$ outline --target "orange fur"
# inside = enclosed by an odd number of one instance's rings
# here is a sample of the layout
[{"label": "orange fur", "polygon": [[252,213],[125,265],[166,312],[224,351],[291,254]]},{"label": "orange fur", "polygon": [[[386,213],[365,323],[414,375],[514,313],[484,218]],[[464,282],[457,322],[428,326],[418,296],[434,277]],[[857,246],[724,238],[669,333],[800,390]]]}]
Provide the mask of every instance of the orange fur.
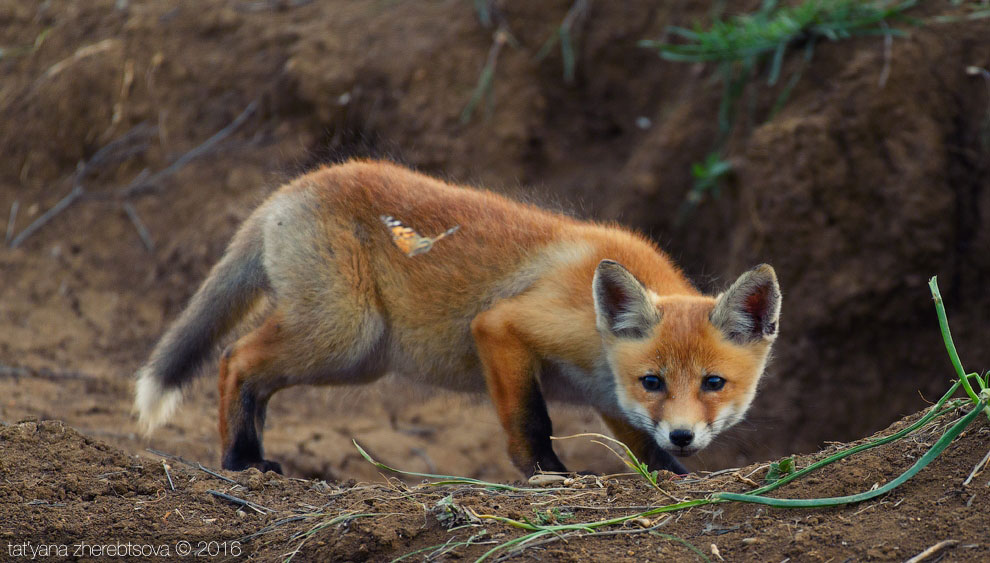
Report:
[{"label": "orange fur", "polygon": [[[386,162],[354,161],[318,170],[293,181],[272,195],[245,223],[225,257],[142,370],[138,386],[141,413],[154,411],[155,392],[179,388],[190,378],[177,368],[201,361],[201,349],[221,336],[208,327],[231,325],[210,304],[210,299],[233,303],[238,311],[260,298],[269,300],[269,315],[262,325],[232,345],[220,364],[220,429],[226,468],[276,467],[261,459],[260,426],[268,398],[279,389],[296,384],[338,384],[370,381],[389,371],[446,388],[489,392],[509,440],[510,454],[520,470],[563,469],[549,445],[550,426],[543,395],[594,405],[617,434],[631,441],[657,467],[684,469],[657,448],[661,440],[651,428],[667,419],[712,425],[730,404],[741,416],[752,398],[775,332],[779,293],[770,267],[744,275],[722,300],[700,295],[653,242],[621,227],[580,221],[485,191],[452,185]],[[449,233],[421,254],[410,257],[396,245],[381,216],[389,216],[421,234]],[[715,372],[728,379],[724,393],[698,390],[700,377]],[[648,372],[664,372],[667,393],[645,390],[641,377]],[[200,335],[201,343],[182,334]]]}]

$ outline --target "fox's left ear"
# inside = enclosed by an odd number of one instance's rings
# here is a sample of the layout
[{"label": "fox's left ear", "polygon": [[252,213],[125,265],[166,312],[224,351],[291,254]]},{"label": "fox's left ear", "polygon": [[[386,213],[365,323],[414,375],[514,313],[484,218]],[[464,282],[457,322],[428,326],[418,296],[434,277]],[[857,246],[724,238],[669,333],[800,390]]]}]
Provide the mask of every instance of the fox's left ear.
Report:
[{"label": "fox's left ear", "polygon": [[781,303],[781,294],[774,269],[765,263],[743,274],[718,299],[710,317],[711,323],[724,334],[726,338],[739,344],[747,344],[759,341],[771,341],[776,337]]}]

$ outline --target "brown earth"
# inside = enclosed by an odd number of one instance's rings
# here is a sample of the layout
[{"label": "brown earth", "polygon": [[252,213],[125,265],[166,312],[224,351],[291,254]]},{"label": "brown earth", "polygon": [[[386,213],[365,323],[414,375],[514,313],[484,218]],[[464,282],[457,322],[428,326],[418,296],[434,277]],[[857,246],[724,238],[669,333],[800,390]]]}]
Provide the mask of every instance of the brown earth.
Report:
[{"label": "brown earth", "polygon": [[[387,561],[409,553],[422,560],[477,558],[499,544],[523,535],[522,530],[484,517],[492,515],[549,525],[587,523],[637,514],[648,508],[705,496],[712,491],[744,492],[750,488],[745,479],[761,481],[768,467],[760,463],[727,473],[693,475],[686,479],[662,481],[663,493],[635,476],[580,477],[566,486],[521,493],[471,485],[406,485],[395,479],[380,484],[334,483],[288,478],[272,473],[215,471],[178,460],[133,455],[81,434],[57,420],[0,426],[0,469],[8,476],[0,485],[0,508],[4,515],[0,557],[96,560],[122,553],[152,561],[157,556],[192,558],[184,548],[212,560],[280,560],[295,552],[298,561]],[[981,415],[972,426],[920,474],[890,494],[856,505],[822,509],[782,509],[739,503],[700,506],[599,529],[604,535],[583,538],[571,532],[548,544],[546,536],[516,553],[509,546],[496,555],[539,560],[574,561],[717,560],[715,549],[725,561],[842,561],[901,561],[943,541],[952,540],[937,559],[984,561],[990,556],[986,535],[990,489],[986,471],[967,479],[986,451],[990,427]],[[906,469],[925,452],[957,415],[950,415],[896,442],[860,453],[786,485],[773,494],[796,499],[860,493]],[[835,449],[795,459],[798,468],[834,453]],[[902,428],[918,416],[898,422],[882,434]],[[236,499],[222,499],[210,491]]]},{"label": "brown earth", "polygon": [[[268,192],[302,170],[353,155],[386,156],[458,182],[475,183],[593,218],[619,220],[653,234],[703,289],[715,291],[755,262],[774,263],[784,288],[783,336],[749,421],[691,461],[693,468],[714,469],[818,449],[825,440],[853,440],[924,406],[951,378],[925,282],[938,273],[959,347],[969,368],[986,368],[990,354],[981,337],[990,305],[985,279],[990,272],[990,98],[982,78],[964,72],[966,67],[990,68],[990,19],[921,25],[886,48],[878,37],[820,44],[781,113],[765,119],[782,86],[767,88],[762,73],[748,86],[728,149],[736,173],[682,225],[674,221],[692,182],[689,168],[712,148],[720,89],[709,67],[667,63],[635,43],[706,16],[709,2],[594,3],[576,22],[577,70],[573,83],[564,82],[559,48],[540,61],[534,56],[571,7],[571,2],[496,2],[497,14],[519,43],[502,48],[493,78],[493,103],[481,103],[466,124],[461,119],[493,40],[469,2],[111,1],[86,2],[7,0],[0,7],[0,212],[18,209],[5,231],[15,236],[79,184],[86,193],[16,248],[0,249],[0,420],[59,419],[89,438],[50,422],[26,439],[4,438],[0,472],[9,484],[43,480],[41,470],[61,477],[36,494],[0,492],[20,531],[30,530],[28,514],[57,514],[34,498],[86,511],[93,500],[129,490],[147,501],[162,495],[158,461],[127,457],[151,447],[215,466],[217,458],[214,378],[200,378],[176,419],[150,441],[137,437],[130,409],[131,375],[218,256],[237,225]],[[379,480],[378,471],[359,457],[350,442],[354,437],[390,466],[497,480],[515,479],[498,425],[485,398],[441,395],[388,381],[363,389],[295,389],[274,398],[266,434],[268,453],[297,478]],[[900,559],[950,535],[952,517],[986,518],[954,505],[938,513],[936,534],[897,517],[933,519],[934,511],[859,522],[891,532],[847,557]],[[127,197],[119,193],[143,171],[158,172],[226,126],[255,101],[245,121],[205,156]],[[905,504],[934,502],[947,493],[922,476],[967,473],[986,447],[973,443],[958,464],[929,470],[904,488]],[[333,551],[335,558],[398,553],[450,539],[436,530],[403,545],[369,531],[354,534],[355,552]],[[841,520],[859,509],[776,514],[758,525],[793,533],[813,517],[831,538],[850,533]],[[558,444],[564,462],[577,468],[616,472],[620,464],[587,441]],[[161,505],[227,516],[222,524],[239,533],[257,529],[258,521],[238,525],[227,506],[194,490]],[[765,551],[735,552],[736,558],[795,557],[825,540],[812,534],[796,544],[768,541]],[[131,520],[133,503],[99,507],[101,529],[143,530],[151,521]],[[590,412],[553,408],[556,434],[602,429]],[[915,17],[966,13],[949,2],[927,2]],[[154,243],[148,251],[123,204],[132,204]],[[304,499],[309,483],[275,479],[292,499]],[[892,474],[880,460],[858,476],[882,482]],[[59,465],[42,468],[23,454],[44,449]],[[149,468],[140,475],[98,477],[131,463]],[[59,515],[82,531],[85,512]],[[801,64],[796,52],[784,63],[785,78]],[[422,510],[405,528],[414,536],[422,524]],[[608,539],[624,550],[640,539]],[[355,519],[347,530],[379,529]],[[901,551],[867,553],[882,542]],[[727,527],[756,515],[734,514]],[[979,557],[958,547],[952,558]]]}]

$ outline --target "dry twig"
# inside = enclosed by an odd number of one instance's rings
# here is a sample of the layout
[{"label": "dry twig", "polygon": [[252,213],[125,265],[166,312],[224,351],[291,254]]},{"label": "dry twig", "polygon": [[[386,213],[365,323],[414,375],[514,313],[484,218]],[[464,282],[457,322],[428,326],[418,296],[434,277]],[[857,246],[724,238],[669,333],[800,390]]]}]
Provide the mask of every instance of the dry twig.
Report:
[{"label": "dry twig", "polygon": [[27,227],[10,242],[10,248],[16,248],[35,232],[45,225],[52,219],[71,205],[85,193],[83,186],[79,183],[75,183],[71,191],[51,208],[40,216]]},{"label": "dry twig", "polygon": [[182,463],[188,466],[202,471],[225,482],[235,485],[240,485],[237,481],[224,476],[207,468],[198,462],[194,463],[184,459],[180,456],[178,456],[150,448],[145,450],[155,455]]},{"label": "dry twig", "polygon": [[175,173],[190,162],[210,152],[219,143],[238,129],[256,110],[259,104],[259,100],[255,99],[229,124],[198,146],[185,153],[164,169],[145,178],[138,177],[128,185],[119,190],[119,195],[126,198],[135,195],[145,193],[153,189],[160,180]]},{"label": "dry twig", "polygon": [[953,546],[959,543],[959,540],[945,540],[934,545],[905,561],[905,563],[918,563],[933,555],[934,555],[946,548]]},{"label": "dry twig", "polygon": [[122,206],[125,212],[137,230],[138,234],[147,250],[150,252],[154,250],[154,243],[148,230],[142,221],[133,205],[129,202],[124,202]]},{"label": "dry twig", "polygon": [[732,474],[734,478],[743,483],[754,488],[759,488],[760,485],[751,479],[742,475],[742,474],[737,471]]},{"label": "dry twig", "polygon": [[990,451],[988,451],[981,461],[976,464],[971,472],[967,478],[961,485],[966,486],[973,480],[972,479],[980,473],[990,460]]},{"label": "dry twig", "polygon": [[218,498],[240,505],[240,506],[249,508],[263,515],[274,511],[271,509],[256,503],[218,491],[210,489],[206,491],[208,493]]},{"label": "dry twig", "polygon": [[5,237],[4,245],[8,245],[13,236],[16,218],[19,208],[19,200],[14,200],[12,203],[8,220]]},{"label": "dry twig", "polygon": [[[154,134],[156,128],[144,122],[138,124],[121,136],[100,149],[88,160],[80,163],[73,174],[69,177],[73,186],[69,193],[60,200],[50,209],[37,218],[8,243],[11,248],[16,248],[37,231],[80,198],[87,193],[82,183],[87,175],[98,168],[115,162],[123,160],[147,150],[149,144],[144,139]],[[12,231],[11,225],[8,225],[8,238]]]},{"label": "dry twig", "polygon": [[[15,248],[60,213],[87,193],[82,183],[87,174],[99,166],[118,160],[122,160],[146,150],[148,146],[147,142],[135,142],[142,137],[150,137],[158,128],[142,122],[120,137],[97,151],[88,161],[80,163],[75,173],[70,177],[74,188],[50,209],[29,225],[9,243],[11,248]],[[222,141],[243,125],[256,110],[259,104],[259,99],[255,99],[229,124],[196,147],[182,155],[166,168],[149,175],[146,169],[126,186],[118,190],[117,197],[125,199],[132,196],[150,192],[163,179],[175,173],[192,161],[209,153]],[[131,204],[124,202],[124,210],[136,229],[144,245],[149,251],[153,249],[153,241],[148,230],[138,216],[136,211]]]},{"label": "dry twig", "polygon": [[164,470],[167,477],[168,482],[172,491],[176,490],[172,479],[169,470],[169,466],[163,458],[162,465]]},{"label": "dry twig", "polygon": [[0,364],[0,377],[10,377],[14,378],[25,377],[31,377],[57,382],[76,380],[96,379],[91,375],[79,372],[67,371],[55,371],[45,368],[38,369],[19,366],[13,366]]}]

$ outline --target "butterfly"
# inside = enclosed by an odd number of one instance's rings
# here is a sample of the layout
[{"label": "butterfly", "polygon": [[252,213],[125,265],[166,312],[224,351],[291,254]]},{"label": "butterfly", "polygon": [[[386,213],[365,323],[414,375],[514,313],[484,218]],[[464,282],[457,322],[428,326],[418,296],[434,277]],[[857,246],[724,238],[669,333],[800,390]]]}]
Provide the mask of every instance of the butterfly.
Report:
[{"label": "butterfly", "polygon": [[435,243],[441,239],[452,234],[458,230],[461,226],[457,225],[434,237],[425,237],[421,235],[414,230],[393,217],[388,215],[381,215],[380,219],[387,226],[391,233],[394,244],[409,257],[413,257],[430,251]]}]

